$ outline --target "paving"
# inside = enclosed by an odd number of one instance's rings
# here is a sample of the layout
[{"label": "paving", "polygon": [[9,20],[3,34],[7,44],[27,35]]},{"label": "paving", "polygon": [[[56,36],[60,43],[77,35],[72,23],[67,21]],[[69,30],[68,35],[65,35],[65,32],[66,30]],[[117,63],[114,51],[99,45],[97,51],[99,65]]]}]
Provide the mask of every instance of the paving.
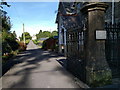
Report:
[{"label": "paving", "polygon": [[63,57],[59,56],[54,53],[48,51],[44,51],[42,50],[31,41],[30,42],[26,51],[16,56],[16,59],[15,57],[14,61],[18,61],[10,70],[3,75],[2,80],[2,88],[80,88],[78,84],[77,85],[74,79],[75,77],[72,75],[61,66],[57,60],[63,59]]}]

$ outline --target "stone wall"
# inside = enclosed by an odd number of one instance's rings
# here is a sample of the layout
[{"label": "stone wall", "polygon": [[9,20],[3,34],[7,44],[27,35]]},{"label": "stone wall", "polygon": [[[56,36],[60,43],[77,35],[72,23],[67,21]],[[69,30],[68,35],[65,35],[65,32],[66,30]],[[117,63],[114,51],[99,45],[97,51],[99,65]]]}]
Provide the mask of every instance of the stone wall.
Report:
[{"label": "stone wall", "polygon": [[[67,33],[67,69],[70,71],[81,80],[85,82],[89,85],[93,87],[101,86],[112,83],[111,82],[111,71],[106,60],[105,53],[105,39],[101,40],[98,40],[94,37],[96,37],[95,31],[98,30],[104,31],[104,21],[109,22],[113,21],[112,20],[112,3],[108,2],[106,3],[109,5],[108,10],[107,7],[108,6],[104,3],[80,3],[81,8],[79,8],[80,12],[79,12],[78,16],[74,17],[75,16],[64,16],[65,19],[64,20],[67,24],[63,26],[65,26]],[[115,3],[115,20],[117,23],[120,19],[120,11],[119,7],[120,3]],[[73,22],[77,22],[77,24],[75,23]],[[106,13],[104,13],[105,11],[106,11]],[[105,19],[104,17],[105,15]],[[79,18],[76,18],[77,17]]]}]

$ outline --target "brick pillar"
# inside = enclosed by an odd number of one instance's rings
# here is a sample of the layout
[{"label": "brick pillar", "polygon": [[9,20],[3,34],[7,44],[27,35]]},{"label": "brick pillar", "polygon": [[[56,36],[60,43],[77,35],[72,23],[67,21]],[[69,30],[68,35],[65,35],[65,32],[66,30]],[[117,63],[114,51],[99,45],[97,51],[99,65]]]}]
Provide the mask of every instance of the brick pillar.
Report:
[{"label": "brick pillar", "polygon": [[80,10],[85,14],[87,14],[88,20],[88,26],[86,32],[86,41],[85,45],[86,53],[86,82],[90,85],[94,87],[95,86],[100,86],[105,85],[111,83],[111,70],[110,70],[105,57],[105,39],[102,40],[96,39],[96,30],[99,30],[104,31],[104,24],[105,18],[104,20],[105,13],[105,9],[106,11],[107,5],[105,3],[101,3],[100,2],[96,3],[90,3],[84,4],[83,8]]}]

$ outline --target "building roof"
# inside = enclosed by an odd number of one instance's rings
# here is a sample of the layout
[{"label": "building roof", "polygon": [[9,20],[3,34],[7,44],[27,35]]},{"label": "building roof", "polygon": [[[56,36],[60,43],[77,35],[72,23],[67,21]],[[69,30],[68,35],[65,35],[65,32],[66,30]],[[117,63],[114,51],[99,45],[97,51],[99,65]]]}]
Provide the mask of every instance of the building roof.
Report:
[{"label": "building roof", "polygon": [[45,40],[49,38],[48,37],[46,38],[42,38],[38,39],[43,41]]},{"label": "building roof", "polygon": [[78,15],[76,7],[76,5],[79,5],[74,3],[74,2],[61,2],[60,1],[57,15],[56,22],[57,24],[59,20],[60,19],[58,19],[60,15],[61,17],[63,22],[63,26],[66,28],[70,28],[79,27],[81,26],[80,19],[80,14]]}]

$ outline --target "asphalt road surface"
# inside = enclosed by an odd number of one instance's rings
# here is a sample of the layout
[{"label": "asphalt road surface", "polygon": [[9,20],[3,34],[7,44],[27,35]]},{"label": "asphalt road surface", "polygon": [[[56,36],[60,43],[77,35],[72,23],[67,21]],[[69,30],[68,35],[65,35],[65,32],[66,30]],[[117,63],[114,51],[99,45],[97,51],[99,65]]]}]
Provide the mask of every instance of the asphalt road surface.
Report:
[{"label": "asphalt road surface", "polygon": [[2,88],[79,88],[79,86],[75,83],[74,78],[71,74],[64,69],[57,61],[58,60],[62,59],[63,57],[57,55],[51,52],[45,51],[39,49],[31,40],[26,51],[18,55],[14,60],[19,62],[13,66],[2,78]]},{"label": "asphalt road surface", "polygon": [[29,44],[27,46],[27,50],[36,49],[40,48],[38,46],[34,44],[32,40],[30,40]]}]

